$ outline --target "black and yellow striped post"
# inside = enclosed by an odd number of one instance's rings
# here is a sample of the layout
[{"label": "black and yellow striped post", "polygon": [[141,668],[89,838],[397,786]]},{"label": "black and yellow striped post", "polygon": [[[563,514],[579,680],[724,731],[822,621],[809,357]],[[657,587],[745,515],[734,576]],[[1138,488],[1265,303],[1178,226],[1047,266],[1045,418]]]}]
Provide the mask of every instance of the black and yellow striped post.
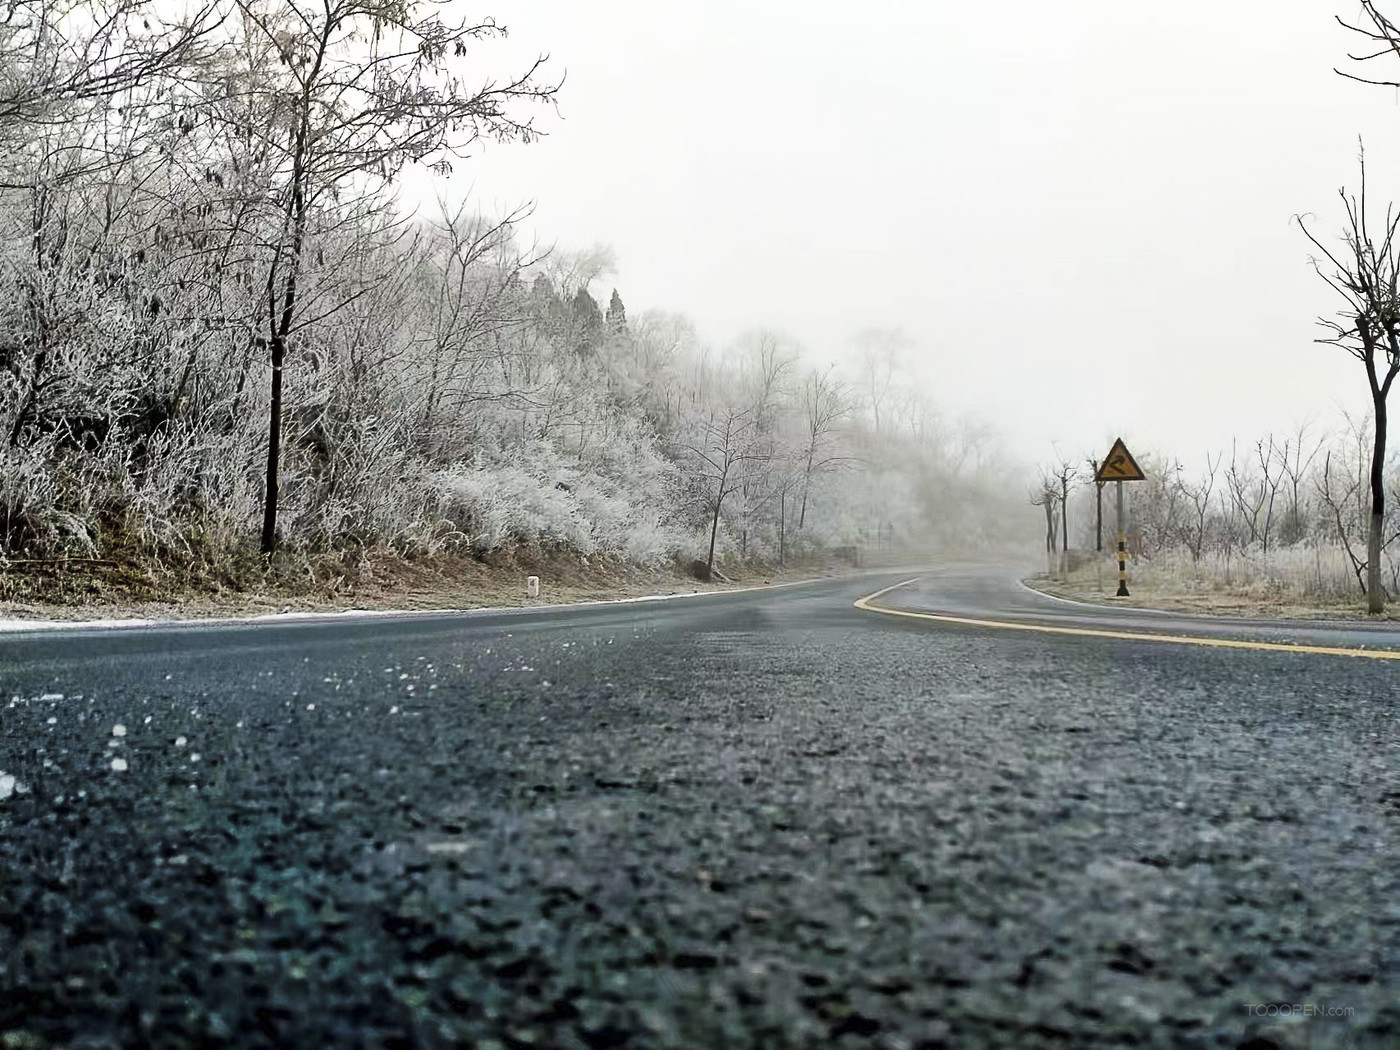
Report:
[{"label": "black and yellow striped post", "polygon": [[1116,483],[1118,583],[1116,596],[1123,597],[1129,596],[1126,568],[1126,526],[1123,481],[1145,480],[1145,475],[1119,437],[1096,471],[1095,481],[1101,485],[1111,480]]},{"label": "black and yellow striped post", "polygon": [[1118,582],[1116,596],[1122,597],[1129,596],[1129,591],[1127,585],[1126,562],[1126,530],[1124,510],[1123,481],[1119,480],[1116,484],[1117,524]]}]

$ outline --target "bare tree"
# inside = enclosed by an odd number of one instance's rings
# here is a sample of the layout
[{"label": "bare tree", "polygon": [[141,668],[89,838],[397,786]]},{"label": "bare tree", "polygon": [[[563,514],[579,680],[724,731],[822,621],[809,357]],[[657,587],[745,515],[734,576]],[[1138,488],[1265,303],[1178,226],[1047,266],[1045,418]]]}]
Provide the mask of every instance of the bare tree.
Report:
[{"label": "bare tree", "polygon": [[1060,460],[1053,469],[1053,477],[1058,493],[1058,502],[1060,514],[1061,571],[1068,571],[1068,532],[1067,513],[1069,489],[1071,484],[1078,479],[1078,468],[1068,460]]},{"label": "bare tree", "polygon": [[1332,514],[1338,538],[1342,545],[1353,568],[1362,594],[1366,595],[1368,591],[1365,575],[1367,564],[1356,555],[1350,527],[1348,509],[1361,488],[1364,478],[1360,475],[1344,477],[1347,485],[1344,491],[1337,492],[1332,466],[1332,453],[1329,449],[1326,455],[1321,477],[1315,480],[1319,496]]},{"label": "bare tree", "polygon": [[1311,423],[1305,420],[1296,426],[1292,435],[1283,441],[1277,450],[1280,466],[1287,483],[1289,500],[1283,523],[1281,542],[1288,544],[1295,543],[1306,537],[1308,525],[1304,518],[1302,502],[1302,483],[1324,444],[1322,437],[1309,441],[1308,433]]},{"label": "bare tree", "polygon": [[[1338,23],[1365,39],[1370,50],[1357,54],[1349,54],[1349,58],[1360,64],[1387,57],[1400,58],[1400,27],[1380,10],[1375,0],[1361,0],[1361,13],[1367,24],[1351,23],[1337,16]],[[1378,86],[1400,87],[1400,82],[1354,74],[1336,69],[1341,76],[1367,84]]]},{"label": "bare tree", "polygon": [[1207,531],[1207,525],[1212,493],[1223,454],[1217,454],[1213,460],[1208,453],[1206,459],[1207,467],[1205,477],[1195,483],[1183,483],[1183,491],[1192,504],[1193,516],[1186,540],[1194,565],[1198,565],[1205,547]]},{"label": "bare tree", "polygon": [[758,424],[750,407],[736,401],[720,407],[695,422],[692,435],[676,444],[689,461],[692,475],[705,491],[709,521],[709,541],[705,578],[713,577],[720,519],[725,501],[748,480],[754,464],[763,454],[753,446]]},{"label": "bare tree", "polygon": [[907,349],[910,340],[899,330],[870,328],[857,333],[855,341],[860,354],[860,365],[864,390],[871,412],[874,429],[877,437],[881,431],[883,411],[892,390],[901,353]]},{"label": "bare tree", "polygon": [[[1340,320],[1322,318],[1318,321],[1329,334],[1317,341],[1339,347],[1361,361],[1366,374],[1373,418],[1373,437],[1369,478],[1371,502],[1367,541],[1367,612],[1380,613],[1384,608],[1381,568],[1385,507],[1384,469],[1388,423],[1387,402],[1393,381],[1400,370],[1400,246],[1397,242],[1400,218],[1392,204],[1387,206],[1384,222],[1375,237],[1370,229],[1363,153],[1361,157],[1361,187],[1359,195],[1339,191],[1348,218],[1341,249],[1327,248],[1309,229],[1302,215],[1296,217],[1305,235],[1321,255],[1310,260],[1319,276],[1341,297],[1345,305],[1338,315]],[[1374,13],[1374,6],[1366,3],[1365,8]]]},{"label": "bare tree", "polygon": [[1101,462],[1091,454],[1086,459],[1089,475],[1093,480],[1095,488],[1095,552],[1102,552],[1103,548],[1102,535],[1102,496],[1105,482],[1098,479],[1098,473],[1101,467]]},{"label": "bare tree", "polygon": [[1255,474],[1248,460],[1241,464],[1236,443],[1232,441],[1231,461],[1225,472],[1226,489],[1235,513],[1248,531],[1248,538],[1240,542],[1242,547],[1259,542],[1261,534],[1260,519],[1267,497],[1267,482],[1262,482]]},{"label": "bare tree", "polygon": [[176,20],[167,21],[159,5],[145,0],[76,0],[11,0],[0,13],[0,137],[17,128],[63,125],[73,118],[75,106],[100,105],[119,95],[187,67],[201,57],[208,37],[218,28],[226,9],[214,3],[198,6]]},{"label": "bare tree", "polygon": [[838,426],[851,410],[850,401],[842,384],[832,376],[832,368],[821,372],[811,369],[804,378],[801,392],[804,447],[802,451],[803,467],[798,529],[805,527],[809,496],[814,476],[825,473],[848,461],[847,457],[838,456],[832,446]]},{"label": "bare tree", "polygon": [[741,500],[740,557],[748,557],[750,529],[759,515],[777,499],[781,510],[786,510],[781,482],[769,468],[788,458],[779,434],[779,421],[790,401],[788,375],[796,365],[801,348],[789,338],[777,332],[764,331],[749,334],[740,345],[737,371],[742,396],[754,425],[748,444],[747,469],[743,471],[739,489]]},{"label": "bare tree", "polygon": [[453,25],[419,11],[426,4],[365,0],[236,0],[235,37],[206,87],[212,117],[244,142],[247,159],[256,166],[266,214],[258,255],[264,331],[256,345],[268,348],[272,366],[264,508],[261,547],[267,553],[276,545],[284,366],[292,335],[344,303],[308,304],[306,297],[318,288],[311,269],[323,263],[326,235],[354,211],[364,218],[384,211],[384,193],[406,163],[423,162],[445,168],[479,137],[528,141],[538,133],[529,120],[514,114],[520,104],[552,101],[558,87],[539,80],[542,57],[517,78],[469,85],[456,68],[480,42],[505,34],[493,20]]},{"label": "bare tree", "polygon": [[529,368],[518,342],[507,339],[535,320],[523,302],[521,274],[539,262],[538,256],[515,248],[514,227],[530,212],[524,207],[492,219],[467,213],[464,205],[451,210],[443,203],[441,220],[435,223],[428,239],[429,250],[420,275],[418,303],[421,330],[409,341],[410,371],[419,381],[421,394],[413,415],[419,443],[440,458],[463,450],[463,414],[487,402],[529,401],[538,398],[543,379]]},{"label": "bare tree", "polygon": [[1275,469],[1275,461],[1280,453],[1287,458],[1287,443],[1281,449],[1275,446],[1274,436],[1270,435],[1255,442],[1256,459],[1260,465],[1259,490],[1260,494],[1259,505],[1262,510],[1263,520],[1258,529],[1262,553],[1267,554],[1272,535],[1274,512],[1278,494],[1283,478],[1282,472]]},{"label": "bare tree", "polygon": [[1057,558],[1058,525],[1056,513],[1056,506],[1061,497],[1058,489],[1059,479],[1055,474],[1043,473],[1038,487],[1031,492],[1030,505],[1042,507],[1045,515],[1046,535],[1047,571],[1053,576],[1056,572]]}]

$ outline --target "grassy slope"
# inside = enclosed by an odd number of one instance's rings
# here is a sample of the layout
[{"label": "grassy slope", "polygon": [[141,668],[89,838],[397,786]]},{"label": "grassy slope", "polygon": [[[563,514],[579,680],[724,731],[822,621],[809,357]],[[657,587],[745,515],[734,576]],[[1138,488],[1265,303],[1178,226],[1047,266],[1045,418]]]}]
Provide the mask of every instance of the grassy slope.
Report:
[{"label": "grassy slope", "polygon": [[0,566],[0,617],[87,620],[120,617],[183,618],[253,615],[282,611],[340,611],[350,609],[422,609],[504,607],[534,604],[525,594],[526,576],[541,576],[540,604],[710,590],[827,575],[837,570],[820,561],[780,571],[759,564],[727,570],[732,583],[702,583],[678,564],[650,570],[603,558],[585,559],[566,553],[502,551],[483,559],[450,556],[406,557],[382,548],[352,554],[283,556],[220,571],[133,561],[18,562]]}]

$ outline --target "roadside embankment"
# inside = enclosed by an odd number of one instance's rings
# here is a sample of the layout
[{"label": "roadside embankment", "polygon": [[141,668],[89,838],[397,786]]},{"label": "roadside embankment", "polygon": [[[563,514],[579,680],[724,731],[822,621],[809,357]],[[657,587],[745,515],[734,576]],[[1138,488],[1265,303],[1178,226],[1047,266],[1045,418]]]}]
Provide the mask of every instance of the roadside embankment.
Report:
[{"label": "roadside embankment", "polygon": [[[1043,572],[1024,579],[1025,585],[1052,596],[1094,604],[1226,617],[1325,620],[1368,619],[1359,586],[1338,561],[1338,552],[1318,549],[1288,549],[1262,556],[1204,557],[1197,560],[1174,554],[1138,559],[1130,557],[1127,564],[1129,597],[1117,597],[1117,564],[1111,552],[1069,552],[1068,567],[1051,575]],[[1386,618],[1400,618],[1400,611],[1384,613]]]},{"label": "roadside embankment", "polygon": [[[757,560],[726,559],[715,566],[714,579],[707,579],[704,564],[682,556],[655,566],[637,565],[609,555],[589,557],[568,550],[519,547],[502,549],[480,558],[467,555],[406,555],[385,547],[317,555],[287,551],[266,559],[254,556],[235,566],[192,568],[153,560],[85,559],[0,560],[0,622],[152,620],[156,621],[240,618],[282,613],[329,614],[357,611],[392,612],[539,606],[731,590],[834,577],[928,561],[930,552],[899,549],[866,552],[848,548],[807,552],[782,567]],[[538,577],[538,597],[528,594],[529,577]]]},{"label": "roadside embankment", "polygon": [[[609,558],[586,558],[570,552],[527,550],[500,551],[484,558],[454,556],[408,557],[386,549],[370,549],[354,554],[281,556],[228,573],[191,573],[158,564],[82,559],[0,563],[0,620],[194,619],[251,616],[282,612],[331,613],[353,610],[414,610],[525,606],[707,591],[837,575],[851,568],[828,558],[814,558],[781,569],[759,563],[725,564],[723,580],[701,581],[683,560],[645,568]],[[527,577],[540,577],[539,598],[527,597]]]}]

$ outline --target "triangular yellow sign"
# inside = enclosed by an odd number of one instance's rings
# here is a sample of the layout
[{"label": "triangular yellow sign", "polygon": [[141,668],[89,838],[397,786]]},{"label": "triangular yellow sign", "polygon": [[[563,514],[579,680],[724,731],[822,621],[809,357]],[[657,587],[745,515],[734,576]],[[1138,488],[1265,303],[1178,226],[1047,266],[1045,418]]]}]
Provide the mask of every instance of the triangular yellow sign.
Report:
[{"label": "triangular yellow sign", "polygon": [[1099,482],[1145,480],[1145,475],[1125,445],[1122,439],[1118,437],[1110,451],[1100,465],[1094,479]]}]

